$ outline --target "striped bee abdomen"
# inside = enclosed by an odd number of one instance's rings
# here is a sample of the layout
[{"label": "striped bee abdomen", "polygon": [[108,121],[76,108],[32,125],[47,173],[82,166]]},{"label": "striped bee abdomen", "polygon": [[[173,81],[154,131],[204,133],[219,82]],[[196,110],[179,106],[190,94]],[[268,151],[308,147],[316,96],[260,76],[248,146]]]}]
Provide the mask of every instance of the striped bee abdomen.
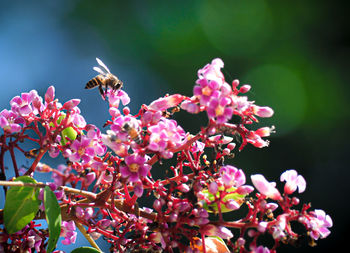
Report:
[{"label": "striped bee abdomen", "polygon": [[91,89],[96,87],[100,85],[103,85],[103,78],[99,75],[97,76],[92,79],[86,84],[85,89]]}]

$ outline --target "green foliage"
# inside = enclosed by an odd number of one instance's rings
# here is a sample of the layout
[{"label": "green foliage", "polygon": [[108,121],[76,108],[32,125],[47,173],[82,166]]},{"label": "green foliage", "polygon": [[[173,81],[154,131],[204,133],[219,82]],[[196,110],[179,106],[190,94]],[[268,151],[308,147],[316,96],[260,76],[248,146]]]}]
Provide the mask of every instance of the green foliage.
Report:
[{"label": "green foliage", "polygon": [[[231,199],[241,204],[243,202],[245,195],[243,195],[236,193],[230,193],[228,192],[232,192],[237,189],[234,187],[232,187],[228,189],[227,188],[226,193],[229,193],[224,197],[222,198],[222,202],[226,202]],[[218,208],[217,203],[216,203],[209,205],[208,205],[204,202],[203,208],[207,210],[209,212],[217,212],[218,210]],[[215,196],[208,191],[208,189],[206,189],[201,192],[206,196],[207,200],[208,198],[210,201],[214,201],[215,200]],[[227,207],[223,204],[220,205],[221,211],[223,213],[229,212],[233,211],[233,210],[226,208]],[[219,198],[220,196],[220,191],[224,190],[223,189],[223,187],[220,187],[218,192],[216,194],[216,198]]]},{"label": "green foliage", "polygon": [[[6,194],[6,198],[4,210],[4,224],[6,229],[9,234],[12,234],[20,230],[26,226],[35,216],[39,209],[40,201],[38,198],[39,189],[34,187],[26,187],[12,186]],[[20,181],[26,183],[38,183],[33,178],[26,176],[22,176],[15,179],[14,181]]]},{"label": "green foliage", "polygon": [[79,248],[74,249],[71,253],[99,253],[101,252],[96,249],[91,247],[81,247]]},{"label": "green foliage", "polygon": [[50,236],[48,241],[47,252],[52,252],[55,248],[60,235],[61,229],[61,210],[56,197],[55,195],[47,185],[44,190],[44,200],[46,219],[48,224],[49,234]]}]

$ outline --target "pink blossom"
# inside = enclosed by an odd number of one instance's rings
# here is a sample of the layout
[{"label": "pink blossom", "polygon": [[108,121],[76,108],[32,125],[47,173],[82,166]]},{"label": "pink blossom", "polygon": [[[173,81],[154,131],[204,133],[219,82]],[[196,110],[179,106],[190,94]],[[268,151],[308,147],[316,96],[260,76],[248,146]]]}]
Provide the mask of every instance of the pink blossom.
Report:
[{"label": "pink blossom", "polygon": [[95,131],[91,129],[88,133],[86,137],[86,135],[81,136],[80,140],[78,139],[74,140],[72,144],[70,146],[70,150],[71,151],[67,150],[69,160],[73,162],[78,162],[81,158],[83,161],[83,163],[87,163],[96,155],[102,155],[106,152],[106,148],[99,140],[99,129],[97,133]]},{"label": "pink blossom", "polygon": [[260,246],[256,248],[251,252],[254,253],[270,253],[270,252],[269,248],[262,246]]},{"label": "pink blossom", "polygon": [[194,86],[193,92],[194,96],[198,97],[201,105],[208,105],[210,101],[213,97],[217,97],[221,94],[219,90],[221,86],[221,83],[219,83],[213,80],[201,79],[200,79],[196,81],[198,85]]},{"label": "pink blossom", "polygon": [[259,174],[256,174],[251,176],[251,181],[252,179],[253,184],[258,191],[262,194],[274,200],[281,200],[282,198],[279,192],[275,187],[275,183],[269,182],[267,181],[263,175]]},{"label": "pink blossom", "polygon": [[142,124],[145,125],[154,125],[158,123],[162,117],[162,112],[158,111],[154,112],[150,111],[147,111],[142,115],[141,120]]},{"label": "pink blossom", "polygon": [[316,209],[312,212],[310,212],[312,216],[309,216],[309,226],[310,226],[312,231],[311,231],[310,235],[313,239],[317,240],[320,238],[322,239],[326,237],[330,234],[330,232],[328,228],[333,226],[333,222],[330,216],[325,214],[327,213],[320,209]]},{"label": "pink blossom", "polygon": [[107,91],[107,95],[110,107],[113,107],[118,108],[119,106],[120,100],[124,106],[130,103],[130,98],[126,92],[122,90],[120,90],[116,91],[111,89]]},{"label": "pink blossom", "polygon": [[61,228],[61,232],[60,236],[65,238],[61,243],[65,245],[74,244],[76,240],[77,235],[76,228],[74,221],[63,221],[62,224]]},{"label": "pink blossom", "polygon": [[178,126],[176,121],[163,118],[157,125],[149,126],[148,130],[150,134],[148,149],[153,151],[158,152],[165,158],[171,158],[173,154],[169,149],[174,148],[180,146],[183,142],[185,135],[184,130],[179,126]]},{"label": "pink blossom", "polygon": [[136,182],[141,180],[141,178],[146,177],[151,168],[151,166],[146,163],[146,158],[143,156],[136,153],[135,153],[131,155],[130,155],[125,158],[125,165],[120,165],[120,170],[122,177],[127,178],[128,178],[128,180],[132,182]]},{"label": "pink blossom", "polygon": [[50,86],[47,90],[45,94],[45,102],[48,103],[52,102],[54,100],[55,94],[55,90],[54,86]]},{"label": "pink blossom", "polygon": [[231,101],[228,97],[220,97],[218,98],[212,98],[207,109],[207,112],[209,119],[215,120],[218,124],[222,124],[228,122],[226,121],[230,120],[233,114],[233,109],[231,105],[230,107]]},{"label": "pink blossom", "polygon": [[223,239],[229,239],[233,237],[233,235],[231,231],[225,227],[221,226],[217,226],[212,224],[207,224],[200,228],[200,232],[204,235],[209,236],[217,236]]},{"label": "pink blossom", "polygon": [[175,95],[165,96],[167,97],[162,97],[154,101],[149,105],[149,109],[157,111],[163,111],[176,106],[182,102],[184,98],[182,95],[178,94],[173,94]]},{"label": "pink blossom", "polygon": [[195,103],[194,103],[191,101],[185,100],[187,101],[185,101],[181,104],[181,108],[184,110],[185,110],[190,113],[195,114],[199,113],[200,111],[200,107]]},{"label": "pink blossom", "polygon": [[107,130],[107,134],[102,134],[102,139],[103,143],[111,149],[119,156],[124,157],[128,155],[128,150],[130,146],[124,143],[121,143],[121,140],[119,139],[118,138],[114,131],[110,130]]},{"label": "pink blossom", "polygon": [[72,110],[75,107],[80,103],[80,99],[72,99],[64,103],[62,109],[68,110]]},{"label": "pink blossom", "polygon": [[280,178],[281,182],[285,181],[286,183],[284,188],[284,192],[287,194],[292,194],[298,187],[298,192],[301,193],[305,191],[306,186],[306,182],[303,176],[299,175],[298,174],[296,170],[288,170],[283,173],[282,174]]},{"label": "pink blossom", "polygon": [[260,135],[262,132],[258,132],[258,134],[256,132],[252,131],[251,130],[248,134],[247,132],[246,138],[247,142],[253,145],[258,148],[261,148],[269,146],[269,141],[267,140],[262,139]]},{"label": "pink blossom", "polygon": [[24,119],[15,113],[11,111],[5,109],[0,112],[0,127],[4,129],[5,132],[9,133],[13,133],[20,132],[22,128],[20,124],[24,124],[25,123]]},{"label": "pink blossom", "polygon": [[36,231],[30,230],[28,233],[28,247],[31,248],[36,248],[34,249],[38,252],[42,251],[40,249],[41,242],[42,244],[42,238],[36,233],[34,232]]},{"label": "pink blossom", "polygon": [[225,67],[223,61],[219,58],[217,58],[212,60],[211,64],[208,64],[198,71],[198,75],[199,79],[202,79],[213,80],[219,83],[223,83],[224,81],[224,76],[221,71],[221,68]]},{"label": "pink blossom", "polygon": [[233,186],[238,187],[244,184],[245,184],[246,180],[244,172],[240,169],[238,169],[230,165],[227,165],[222,167],[221,166],[220,171],[221,177],[226,187],[231,187]]},{"label": "pink blossom", "polygon": [[21,96],[16,96],[10,101],[11,109],[14,112],[20,114],[18,115],[26,116],[32,113],[37,114],[38,114],[38,109],[33,106],[32,102],[36,99],[42,100],[42,98],[38,96],[38,95],[37,91],[33,90],[28,93],[22,93]]},{"label": "pink blossom", "polygon": [[263,118],[270,117],[274,114],[274,111],[269,107],[262,107],[255,105],[252,107],[253,109],[254,114],[260,117],[265,117]]}]

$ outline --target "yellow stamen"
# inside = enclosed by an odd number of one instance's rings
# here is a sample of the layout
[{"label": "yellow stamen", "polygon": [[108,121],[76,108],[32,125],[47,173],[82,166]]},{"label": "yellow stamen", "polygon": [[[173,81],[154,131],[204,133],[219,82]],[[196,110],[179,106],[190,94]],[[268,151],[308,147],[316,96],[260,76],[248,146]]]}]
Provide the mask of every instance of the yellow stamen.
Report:
[{"label": "yellow stamen", "polygon": [[135,163],[134,163],[130,165],[129,164],[129,168],[131,172],[138,172],[139,168],[139,165]]}]

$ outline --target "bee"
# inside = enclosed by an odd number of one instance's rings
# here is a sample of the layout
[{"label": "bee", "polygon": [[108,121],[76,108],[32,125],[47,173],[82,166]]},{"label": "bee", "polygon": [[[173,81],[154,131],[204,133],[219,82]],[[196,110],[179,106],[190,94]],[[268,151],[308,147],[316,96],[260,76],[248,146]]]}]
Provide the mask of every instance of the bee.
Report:
[{"label": "bee", "polygon": [[40,148],[38,149],[33,149],[29,151],[25,152],[24,153],[25,157],[29,159],[33,159],[37,157],[40,150]]},{"label": "bee", "polygon": [[128,133],[129,137],[138,144],[141,144],[142,141],[139,131],[130,124],[130,123],[127,122],[123,124],[122,129],[123,131]]},{"label": "bee", "polygon": [[[105,99],[107,93],[107,89],[108,87],[114,90],[118,90],[122,88],[123,84],[123,82],[116,77],[116,76],[112,74],[106,65],[98,58],[96,58],[97,61],[99,65],[99,67],[94,67],[93,69],[99,73],[101,73],[86,83],[85,89],[92,89],[98,86],[101,96]],[[105,87],[105,90],[103,90],[103,87]]]}]

